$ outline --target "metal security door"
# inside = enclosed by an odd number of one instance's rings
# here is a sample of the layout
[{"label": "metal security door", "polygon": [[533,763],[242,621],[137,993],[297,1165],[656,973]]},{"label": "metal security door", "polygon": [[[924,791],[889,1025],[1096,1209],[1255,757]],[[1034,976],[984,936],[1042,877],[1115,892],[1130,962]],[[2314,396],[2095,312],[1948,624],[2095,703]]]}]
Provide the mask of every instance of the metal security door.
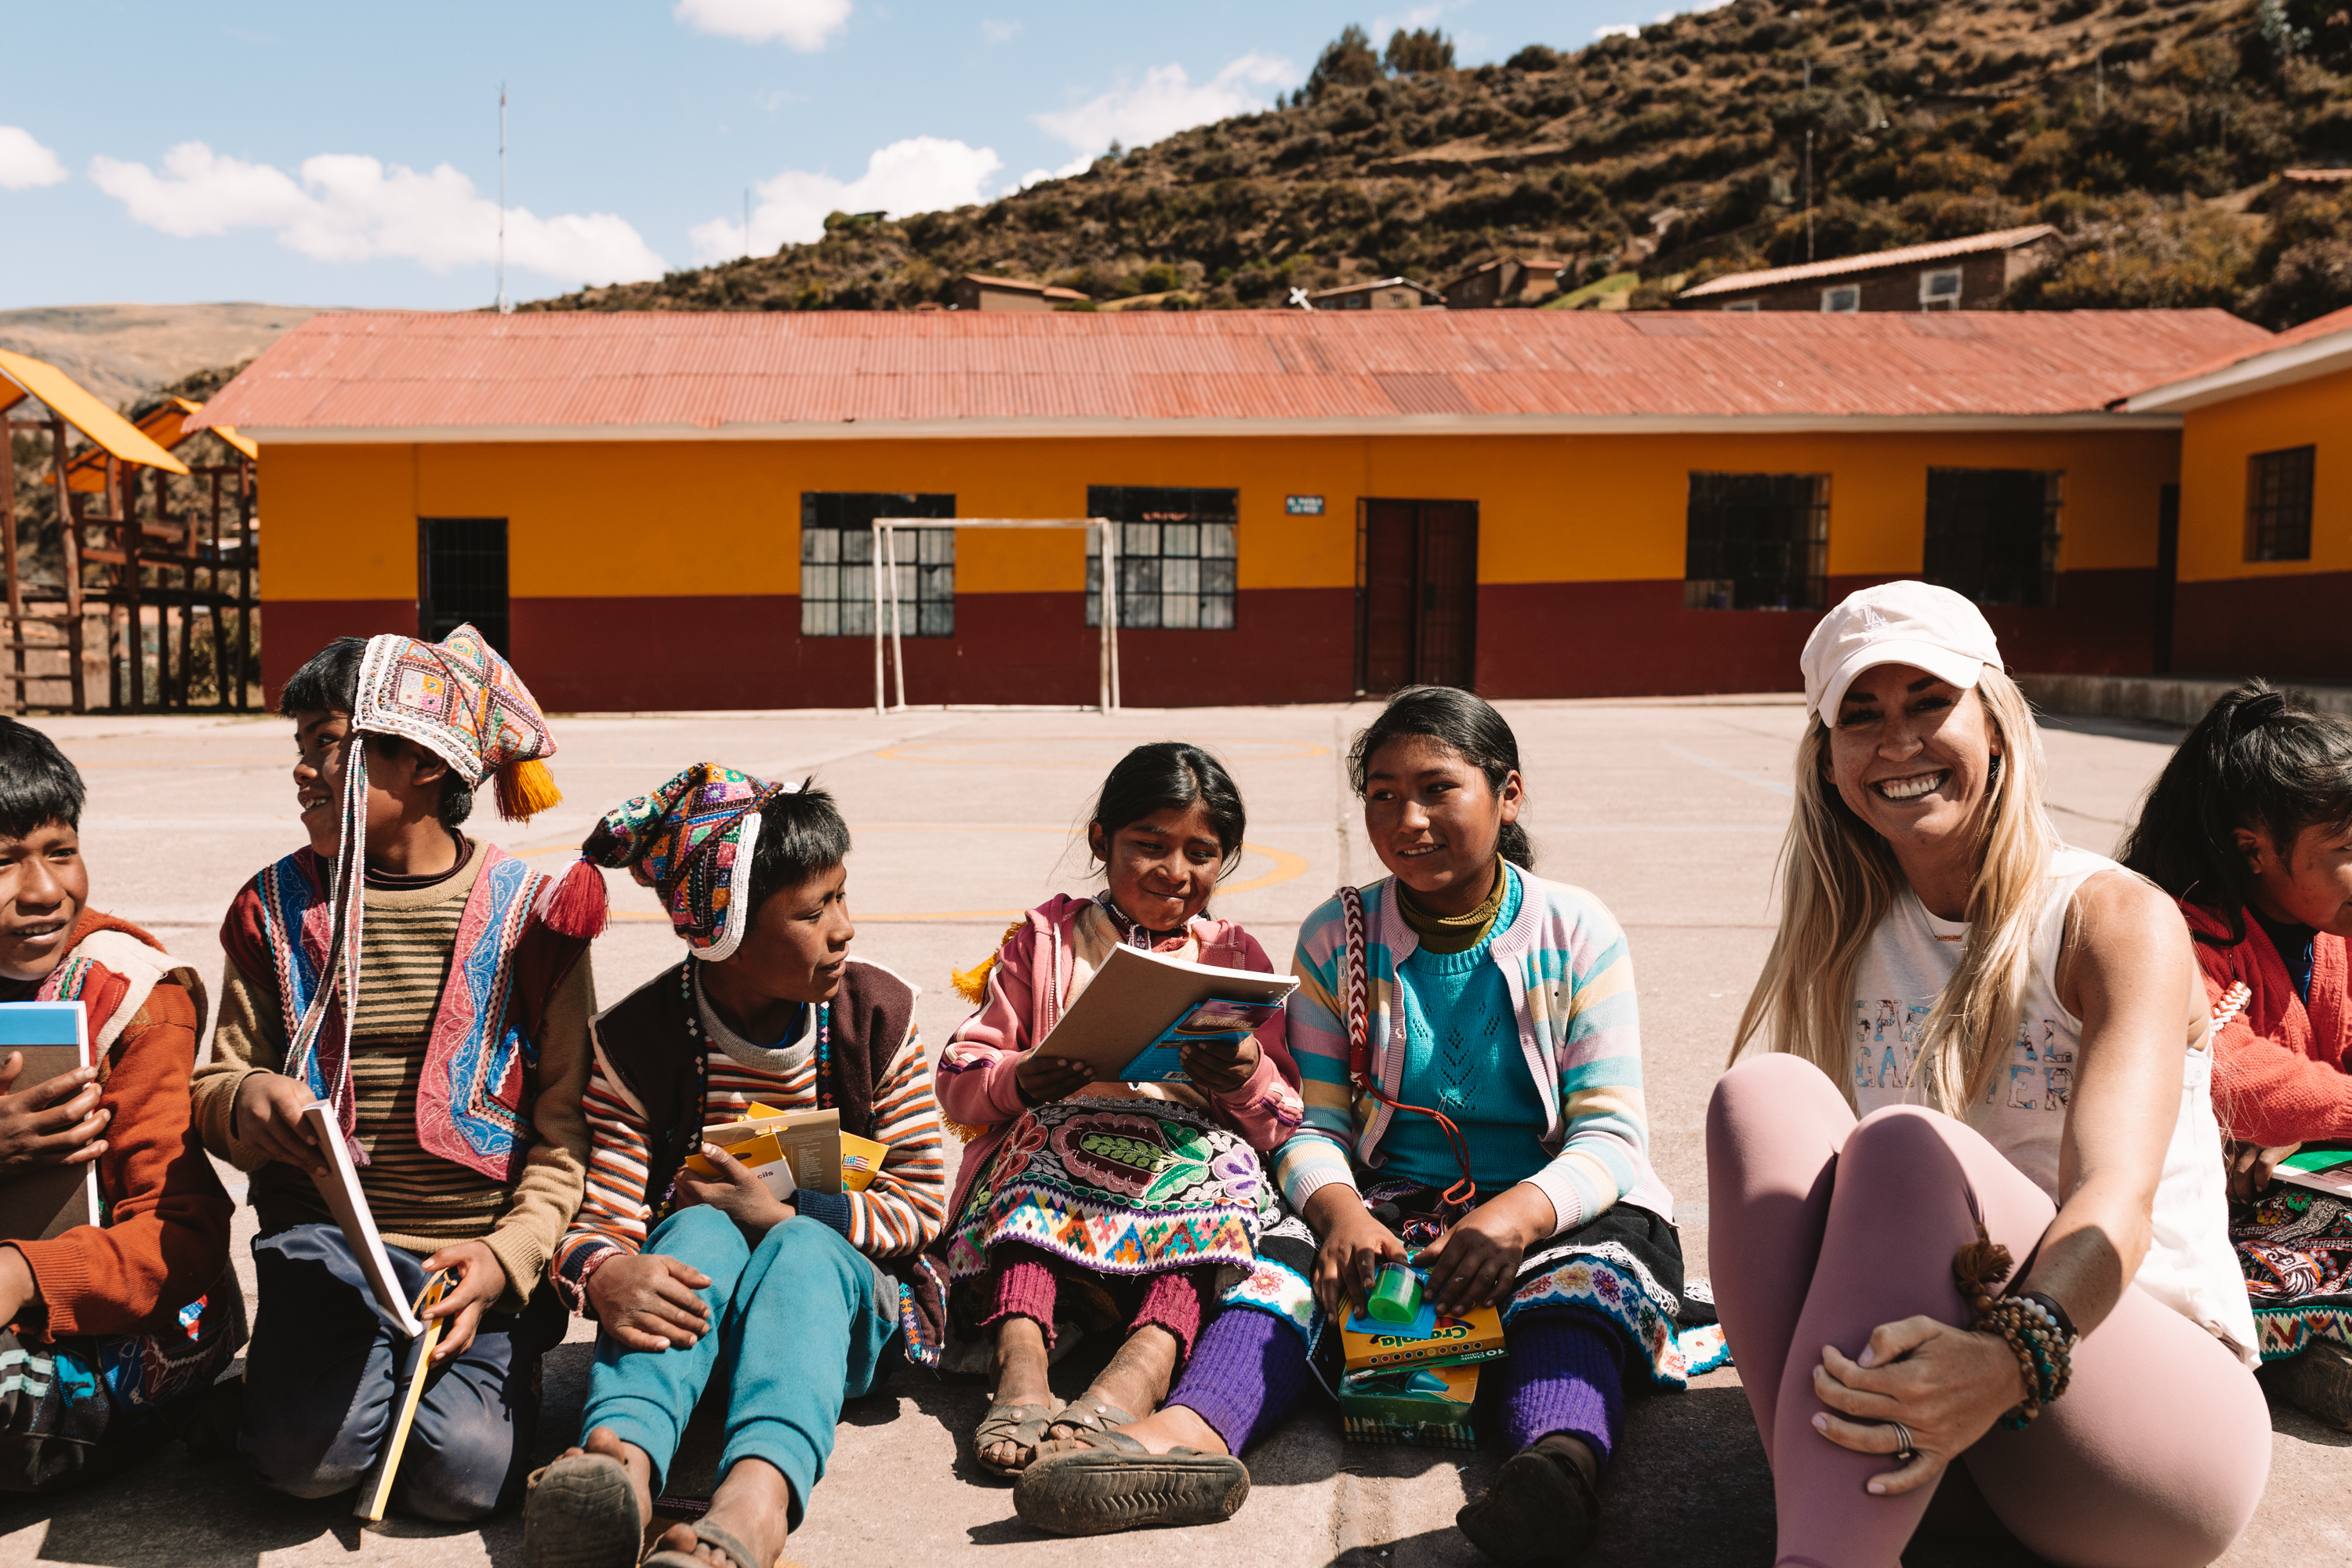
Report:
[{"label": "metal security door", "polygon": [[1476,503],[1468,501],[1366,499],[1359,503],[1357,688],[1360,693],[1382,693],[1417,683],[1469,688],[1475,673]]}]

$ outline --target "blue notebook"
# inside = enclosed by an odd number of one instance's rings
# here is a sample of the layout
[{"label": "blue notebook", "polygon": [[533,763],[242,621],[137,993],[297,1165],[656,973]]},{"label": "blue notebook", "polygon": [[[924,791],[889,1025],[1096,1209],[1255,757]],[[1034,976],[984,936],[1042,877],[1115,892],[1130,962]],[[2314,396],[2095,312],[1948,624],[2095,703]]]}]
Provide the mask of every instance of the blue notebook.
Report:
[{"label": "blue notebook", "polygon": [[1190,1044],[1234,1050],[1268,1020],[1282,1011],[1282,1002],[1258,1002],[1210,998],[1187,1011],[1128,1063],[1118,1075],[1119,1081],[1133,1083],[1161,1081],[1190,1082],[1181,1066],[1180,1051]]},{"label": "blue notebook", "polygon": [[[36,1167],[12,1178],[0,1178],[0,1240],[51,1239],[76,1226],[100,1223],[95,1161],[77,1164]],[[0,1064],[13,1052],[25,1058],[10,1092],[21,1092],[90,1062],[83,1003],[73,1001],[0,1004]]]}]

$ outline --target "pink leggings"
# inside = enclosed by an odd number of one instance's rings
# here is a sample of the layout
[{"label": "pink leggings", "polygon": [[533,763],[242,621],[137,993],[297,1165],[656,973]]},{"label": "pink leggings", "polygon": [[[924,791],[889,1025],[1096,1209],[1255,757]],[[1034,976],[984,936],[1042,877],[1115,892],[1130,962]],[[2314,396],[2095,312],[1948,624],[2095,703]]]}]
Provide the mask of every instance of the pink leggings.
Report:
[{"label": "pink leggings", "polygon": [[[1950,1272],[1954,1253],[1983,1226],[2022,1264],[2055,1215],[2052,1201],[1969,1126],[1917,1107],[1891,1108],[1858,1123],[1835,1086],[1811,1064],[1783,1053],[1744,1059],[1717,1082],[1707,1118],[1711,1267],[1717,1302],[1775,1479],[1780,1564],[1825,1568],[1892,1568],[1918,1525],[1934,1489],[1885,1498],[1865,1492],[1868,1479],[1895,1468],[1888,1456],[1853,1453],[1813,1430],[1812,1370],[1825,1343],[1857,1355],[1876,1325],[1920,1314],[1962,1327],[1969,1319]],[[2036,1554],[2067,1568],[2195,1568],[2216,1560],[2250,1521],[2266,1479],[2272,1446],[2268,1406],[2252,1375],[2213,1337],[2134,1286],[2074,1353],[2071,1389],[2021,1433],[1994,1428],[1959,1461],[1998,1519]]]}]

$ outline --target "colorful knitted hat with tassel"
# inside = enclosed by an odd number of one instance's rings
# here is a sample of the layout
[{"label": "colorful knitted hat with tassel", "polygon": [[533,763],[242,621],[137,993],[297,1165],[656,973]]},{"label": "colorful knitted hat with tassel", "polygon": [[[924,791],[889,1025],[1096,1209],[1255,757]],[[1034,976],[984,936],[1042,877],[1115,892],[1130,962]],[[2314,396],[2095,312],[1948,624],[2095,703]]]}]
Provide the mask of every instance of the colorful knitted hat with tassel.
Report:
[{"label": "colorful knitted hat with tassel", "polygon": [[799,786],[775,784],[714,763],[697,763],[646,795],[632,799],[602,818],[581,847],[583,862],[628,871],[636,882],[657,890],[679,936],[687,941],[695,957],[716,963],[733,955],[748,927],[751,873],[765,803]]},{"label": "colorful knitted hat with tassel", "polygon": [[499,812],[507,820],[525,820],[559,804],[562,798],[542,760],[557,749],[543,713],[511,666],[468,624],[436,644],[394,634],[370,637],[362,661],[351,727],[352,731],[402,736],[423,746],[446,762],[471,786],[493,777]]}]

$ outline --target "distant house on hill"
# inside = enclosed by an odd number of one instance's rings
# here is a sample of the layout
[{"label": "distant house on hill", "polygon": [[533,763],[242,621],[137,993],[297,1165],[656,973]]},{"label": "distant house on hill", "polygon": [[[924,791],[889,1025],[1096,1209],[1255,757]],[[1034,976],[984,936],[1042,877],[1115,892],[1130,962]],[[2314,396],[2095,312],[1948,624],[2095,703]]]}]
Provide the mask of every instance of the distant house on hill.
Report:
[{"label": "distant house on hill", "polygon": [[1444,306],[1447,296],[1433,289],[1399,276],[1310,292],[1306,298],[1314,310],[1391,310]]},{"label": "distant house on hill", "polygon": [[1076,290],[1026,280],[992,275],[966,274],[953,284],[954,305],[957,310],[990,311],[1047,311],[1061,305],[1086,302],[1089,297]]},{"label": "distant house on hill", "polygon": [[1558,293],[1560,277],[1572,264],[1557,258],[1506,257],[1497,258],[1465,273],[1444,288],[1444,302],[1449,310],[1483,309],[1538,300]]},{"label": "distant house on hill", "polygon": [[2010,286],[2055,258],[2061,243],[2056,230],[2049,225],[2037,225],[1808,264],[1723,276],[1681,291],[1675,298],[1676,308],[1737,310],[1805,310],[1829,313],[1993,309]]}]

